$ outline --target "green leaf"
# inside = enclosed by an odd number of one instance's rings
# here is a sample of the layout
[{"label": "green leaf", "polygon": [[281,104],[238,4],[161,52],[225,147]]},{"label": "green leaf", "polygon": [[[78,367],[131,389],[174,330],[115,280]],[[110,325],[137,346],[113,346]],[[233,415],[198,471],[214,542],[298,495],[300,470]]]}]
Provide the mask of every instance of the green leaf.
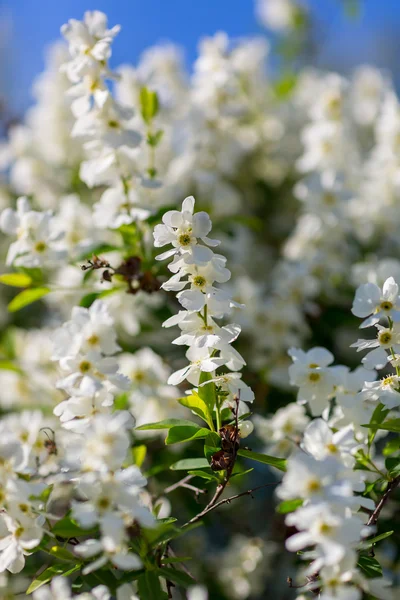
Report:
[{"label": "green leaf", "polygon": [[53,526],[52,531],[55,535],[65,538],[69,538],[76,537],[84,535],[86,536],[96,532],[96,529],[84,529],[82,528],[68,517],[64,517]]},{"label": "green leaf", "polygon": [[194,391],[192,394],[178,399],[178,402],[182,405],[190,409],[194,413],[208,424],[211,429],[214,429],[214,426],[212,417],[212,413],[209,408],[205,401],[201,398],[199,394]]},{"label": "green leaf", "polygon": [[0,360],[0,369],[3,370],[13,371],[22,374],[23,372],[20,368],[11,361],[5,360]]},{"label": "green leaf", "polygon": [[193,559],[189,556],[176,556],[174,557],[162,558],[162,561],[163,565],[169,564],[182,563]]},{"label": "green leaf", "polygon": [[81,568],[81,564],[80,563],[71,567],[70,564],[56,565],[51,566],[46,569],[31,583],[26,592],[26,594],[30,594],[53,579],[54,577],[59,576],[63,576],[67,577]]},{"label": "green leaf", "polygon": [[292,512],[302,505],[304,501],[305,500],[298,498],[300,499],[295,499],[283,501],[277,506],[276,511],[281,514],[286,514]]},{"label": "green leaf", "polygon": [[168,595],[162,590],[160,582],[159,577],[156,571],[147,571],[138,578],[138,590],[139,596],[141,600],[160,600],[167,599]]},{"label": "green leaf", "polygon": [[206,438],[209,433],[209,429],[197,427],[199,426],[175,426],[170,428],[167,436],[164,442],[168,445],[185,442],[197,439]]},{"label": "green leaf", "polygon": [[373,538],[369,539],[362,543],[363,548],[367,548],[371,547],[378,542],[391,536],[394,532],[395,531],[390,531],[383,533]]},{"label": "green leaf", "polygon": [[24,287],[28,287],[32,284],[32,279],[29,275],[21,273],[10,273],[8,274],[4,274],[0,275],[0,282],[6,285],[10,286],[23,288]]},{"label": "green leaf", "polygon": [[400,449],[400,436],[397,436],[387,442],[383,450],[383,454],[384,456],[388,456],[396,452]]},{"label": "green leaf", "polygon": [[242,457],[251,459],[252,460],[273,466],[278,469],[282,471],[286,471],[286,459],[274,457],[266,455],[260,453],[256,453],[252,451],[238,449],[238,455]]},{"label": "green leaf", "polygon": [[[389,412],[381,402],[375,409],[371,418],[370,425],[377,425],[382,423],[386,417]],[[371,447],[376,435],[376,430],[371,429],[371,430],[368,434],[368,447]]]},{"label": "green leaf", "polygon": [[47,552],[58,559],[59,559],[70,562],[76,563],[76,556],[66,549],[56,545],[55,545],[50,548],[50,549],[45,551]]},{"label": "green leaf", "polygon": [[201,372],[199,380],[198,395],[203,400],[207,407],[211,416],[216,405],[216,396],[215,383],[213,382],[202,385],[212,380],[212,374],[205,372]]},{"label": "green leaf", "polygon": [[170,466],[170,470],[194,470],[208,468],[210,463],[204,458],[189,458],[183,459],[178,461]]},{"label": "green leaf", "polygon": [[164,568],[162,567],[157,570],[158,574],[167,580],[167,581],[171,581],[176,584],[185,588],[189,587],[195,583],[195,580],[184,572],[182,571],[171,568]]},{"label": "green leaf", "polygon": [[221,446],[221,439],[219,435],[215,432],[210,432],[206,438],[204,448],[204,453],[209,463],[210,463],[213,455],[220,450]]},{"label": "green leaf", "polygon": [[363,572],[367,578],[373,578],[382,577],[383,573],[382,572],[382,568],[378,561],[375,558],[368,555],[360,555],[359,559],[357,564]]},{"label": "green leaf", "polygon": [[36,288],[26,289],[13,298],[13,300],[9,303],[8,308],[9,312],[15,312],[25,307],[47,295],[51,290],[47,287],[38,287]]},{"label": "green leaf", "polygon": [[194,470],[192,471],[188,471],[188,474],[191,475],[196,476],[205,480],[210,481],[215,481],[219,482],[219,477],[212,472],[208,472],[200,470]]},{"label": "green leaf", "polygon": [[400,433],[400,419],[392,419],[387,421],[380,424],[365,424],[361,426],[372,429],[375,431],[380,430],[385,430],[397,433]]},{"label": "green leaf", "polygon": [[188,420],[182,419],[178,419],[170,418],[172,419],[167,419],[153,423],[144,424],[134,429],[141,431],[142,430],[156,430],[169,429],[173,427],[180,426],[195,427],[200,430],[200,426],[193,422]]},{"label": "green leaf", "polygon": [[147,87],[143,87],[140,91],[140,105],[142,117],[146,124],[150,124],[152,120],[157,114],[159,109],[159,105],[158,96],[156,92],[148,89]]},{"label": "green leaf", "polygon": [[390,457],[385,459],[385,466],[389,473],[389,477],[395,478],[399,476],[400,474],[400,458],[398,457]]},{"label": "green leaf", "polygon": [[159,130],[154,134],[148,134],[147,139],[147,144],[152,147],[156,147],[162,139],[164,132],[163,130]]},{"label": "green leaf", "polygon": [[134,464],[138,466],[140,468],[142,465],[145,459],[147,451],[147,449],[146,445],[142,444],[143,445],[136,446],[132,448],[132,456]]}]

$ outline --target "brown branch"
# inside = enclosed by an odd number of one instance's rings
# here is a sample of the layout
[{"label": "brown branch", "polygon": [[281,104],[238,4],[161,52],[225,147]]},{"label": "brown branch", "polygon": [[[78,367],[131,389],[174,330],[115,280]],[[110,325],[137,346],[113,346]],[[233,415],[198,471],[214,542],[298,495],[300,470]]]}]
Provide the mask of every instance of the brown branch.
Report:
[{"label": "brown branch", "polygon": [[[241,493],[232,496],[221,500],[217,502],[213,499],[217,496],[217,491],[214,497],[204,509],[198,514],[182,526],[182,529],[196,522],[210,512],[214,510],[224,504],[228,504],[232,501],[241,497],[248,496],[252,496],[253,492],[257,491],[260,489],[272,486],[278,485],[279,482],[275,482],[273,483],[266,483]],[[223,490],[222,490],[218,497],[220,496]]]},{"label": "brown branch", "polygon": [[399,475],[389,483],[385,492],[376,506],[373,512],[369,518],[367,524],[367,526],[375,525],[377,522],[381,512],[389,497],[395,490],[400,483],[400,475]]},{"label": "brown branch", "polygon": [[192,475],[188,475],[183,478],[174,484],[166,488],[163,492],[163,494],[168,494],[173,491],[186,484],[195,476]]}]

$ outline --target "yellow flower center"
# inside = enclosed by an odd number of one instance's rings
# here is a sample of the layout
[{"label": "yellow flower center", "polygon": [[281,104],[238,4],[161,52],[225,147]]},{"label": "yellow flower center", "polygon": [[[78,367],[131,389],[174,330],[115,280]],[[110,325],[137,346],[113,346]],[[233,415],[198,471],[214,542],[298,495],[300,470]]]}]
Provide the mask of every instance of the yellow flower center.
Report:
[{"label": "yellow flower center", "polygon": [[319,381],[321,377],[319,373],[315,372],[313,372],[309,374],[309,380],[314,383]]},{"label": "yellow flower center", "polygon": [[393,304],[389,301],[384,301],[380,304],[380,308],[385,311],[389,311],[390,310],[393,308]]},{"label": "yellow flower center", "polygon": [[34,248],[37,253],[44,253],[47,248],[47,247],[46,243],[42,241],[38,241],[35,245]]},{"label": "yellow flower center", "polygon": [[81,373],[85,373],[89,372],[91,368],[91,363],[88,361],[84,360],[80,363],[79,367],[79,371],[80,369]]},{"label": "yellow flower center", "polygon": [[178,241],[181,246],[186,246],[190,245],[191,241],[191,237],[188,233],[184,233],[179,236]]}]

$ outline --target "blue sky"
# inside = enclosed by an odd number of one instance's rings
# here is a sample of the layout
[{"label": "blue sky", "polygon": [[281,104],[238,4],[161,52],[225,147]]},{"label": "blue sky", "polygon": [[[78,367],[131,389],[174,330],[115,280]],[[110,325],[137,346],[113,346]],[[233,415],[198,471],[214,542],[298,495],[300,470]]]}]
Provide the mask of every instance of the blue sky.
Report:
[{"label": "blue sky", "polygon": [[[173,41],[184,48],[189,66],[195,57],[198,41],[202,36],[212,34],[222,29],[234,37],[264,33],[255,18],[253,0],[95,0],[0,0],[0,12],[7,31],[7,44],[6,61],[2,60],[3,82],[10,102],[16,111],[21,112],[30,102],[29,90],[33,77],[43,69],[43,57],[46,46],[59,37],[60,25],[72,17],[80,18],[85,10],[96,8],[107,12],[111,24],[121,23],[123,28],[114,45],[113,65],[125,62],[136,62],[142,51],[148,46],[161,41]],[[356,20],[350,20],[344,16],[340,0],[308,0],[316,18],[318,38],[321,49],[319,61],[323,66],[336,67],[346,71],[356,64],[368,61],[383,67],[394,68],[398,77],[396,64],[400,55],[399,37],[400,25],[400,2],[396,0],[364,0],[363,16]]]}]

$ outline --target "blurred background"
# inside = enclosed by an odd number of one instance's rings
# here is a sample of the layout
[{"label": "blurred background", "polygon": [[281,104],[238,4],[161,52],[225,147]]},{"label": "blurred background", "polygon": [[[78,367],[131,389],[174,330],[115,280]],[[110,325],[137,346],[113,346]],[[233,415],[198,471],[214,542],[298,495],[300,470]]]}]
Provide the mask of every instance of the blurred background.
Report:
[{"label": "blurred background", "polygon": [[[98,9],[107,13],[110,25],[123,24],[114,46],[111,67],[127,64],[137,65],[143,52],[151,46],[168,41],[181,46],[189,72],[197,56],[199,40],[224,30],[232,40],[259,35],[271,42],[270,62],[273,78],[259,81],[257,52],[249,52],[247,72],[251,90],[245,103],[255,135],[255,148],[238,153],[236,164],[227,150],[236,148],[236,133],[241,131],[241,114],[222,114],[220,129],[204,128],[202,119],[191,121],[191,115],[184,115],[194,132],[193,138],[202,142],[198,148],[190,148],[190,135],[183,136],[177,155],[173,153],[169,128],[180,130],[179,111],[192,103],[208,119],[206,103],[198,92],[208,91],[208,71],[183,96],[178,84],[174,90],[176,102],[164,108],[165,148],[159,159],[171,202],[193,191],[200,202],[210,203],[216,231],[222,234],[239,292],[248,307],[243,324],[243,353],[253,367],[244,376],[256,392],[255,412],[266,416],[294,399],[294,390],[288,387],[286,348],[292,345],[322,345],[335,350],[338,361],[356,366],[358,358],[347,348],[356,337],[357,324],[350,314],[353,289],[369,271],[370,253],[376,251],[378,258],[399,258],[399,211],[394,201],[389,218],[380,220],[380,214],[387,211],[385,191],[389,180],[377,169],[377,181],[385,188],[374,187],[370,198],[359,184],[370,170],[369,158],[375,124],[375,111],[368,122],[360,122],[358,95],[354,94],[353,129],[345,130],[343,153],[347,157],[347,140],[359,142],[360,170],[355,182],[349,175],[351,196],[362,199],[351,220],[323,205],[317,230],[296,217],[308,211],[313,219],[319,202],[297,202],[290,192],[299,177],[294,163],[301,153],[300,132],[309,121],[315,93],[326,90],[328,79],[299,76],[298,89],[289,96],[303,65],[350,75],[357,66],[368,64],[390,73],[396,88],[400,83],[400,0],[302,0],[308,27],[299,26],[287,36],[256,13],[254,0],[98,0],[94,4],[84,0],[0,0],[0,105],[4,132],[10,123],[21,121],[27,109],[33,104],[32,83],[45,66],[45,50],[60,37],[60,26],[71,18],[81,19],[86,10]],[[286,586],[286,575],[294,573],[293,559],[283,551],[284,531],[283,516],[274,516],[273,490],[268,488],[265,494],[242,503],[235,513],[227,508],[211,517],[207,529],[194,532],[180,551],[180,555],[194,554],[196,567],[204,569],[212,600],[290,599],[297,593]],[[84,186],[69,188],[59,171],[70,181],[82,156],[71,157],[68,145],[58,140],[59,106],[47,92],[38,98],[39,108],[27,124],[34,131],[32,147],[23,148],[21,160],[17,138],[12,186],[3,203],[13,201],[23,183],[45,208],[57,206],[61,194],[79,193],[83,202],[98,198]],[[206,166],[200,160],[228,155],[224,164],[211,164],[210,172],[224,185],[210,202]],[[188,155],[194,159],[176,171],[184,192],[178,191],[167,165]],[[197,499],[174,498],[175,514],[198,511]],[[271,430],[280,428],[267,420],[264,435],[260,421],[257,425],[262,444],[271,444]],[[49,78],[58,93],[60,85],[57,59],[49,67]],[[378,77],[377,106],[392,87]],[[168,454],[162,440],[153,444],[152,455],[157,459]],[[27,311],[11,322],[22,330],[30,325]],[[293,314],[287,311],[282,335],[282,295]],[[164,357],[171,352],[168,338],[157,350]],[[248,477],[255,482],[266,473],[263,465]],[[356,80],[346,92],[346,108],[356,87]],[[163,85],[164,63],[160,60],[157,77]],[[62,125],[70,137],[70,110]],[[365,260],[355,274],[350,272],[352,262]],[[338,234],[339,224],[349,221],[353,227]],[[386,247],[382,247],[381,232],[390,229]],[[154,310],[160,322],[166,317],[155,303]],[[49,113],[57,144],[42,132],[51,133]],[[130,331],[129,350],[136,350],[134,334]],[[142,328],[148,345],[154,345],[146,328]],[[36,312],[29,310],[29,317],[37,327]],[[127,303],[125,315],[135,314],[131,304]],[[281,447],[266,452],[281,457]],[[394,546],[389,548],[389,559],[398,551]],[[367,229],[360,215],[368,214]],[[315,276],[322,285],[313,288]],[[53,151],[61,146],[60,159]],[[400,282],[400,263],[396,263],[398,276]],[[274,337],[272,347],[267,337]],[[220,99],[215,93],[217,108]]]},{"label": "blurred background", "polygon": [[[18,117],[31,104],[30,87],[35,76],[43,70],[45,49],[59,37],[60,25],[72,17],[81,18],[84,10],[97,9],[107,12],[110,23],[122,23],[123,27],[113,53],[113,61],[115,65],[128,62],[136,63],[144,50],[149,46],[160,42],[171,41],[183,47],[188,67],[195,60],[199,39],[206,35],[212,35],[219,30],[225,31],[232,37],[240,37],[266,33],[255,13],[253,0],[203,0],[199,2],[155,0],[97,0],[94,4],[84,0],[2,0],[0,4],[0,43],[1,63],[0,82],[3,99]],[[400,39],[398,35],[400,24],[400,3],[396,0],[308,0],[305,4],[310,10],[314,33],[314,45],[306,63],[347,73],[355,66],[365,62],[390,70],[396,83],[400,81]]]}]

